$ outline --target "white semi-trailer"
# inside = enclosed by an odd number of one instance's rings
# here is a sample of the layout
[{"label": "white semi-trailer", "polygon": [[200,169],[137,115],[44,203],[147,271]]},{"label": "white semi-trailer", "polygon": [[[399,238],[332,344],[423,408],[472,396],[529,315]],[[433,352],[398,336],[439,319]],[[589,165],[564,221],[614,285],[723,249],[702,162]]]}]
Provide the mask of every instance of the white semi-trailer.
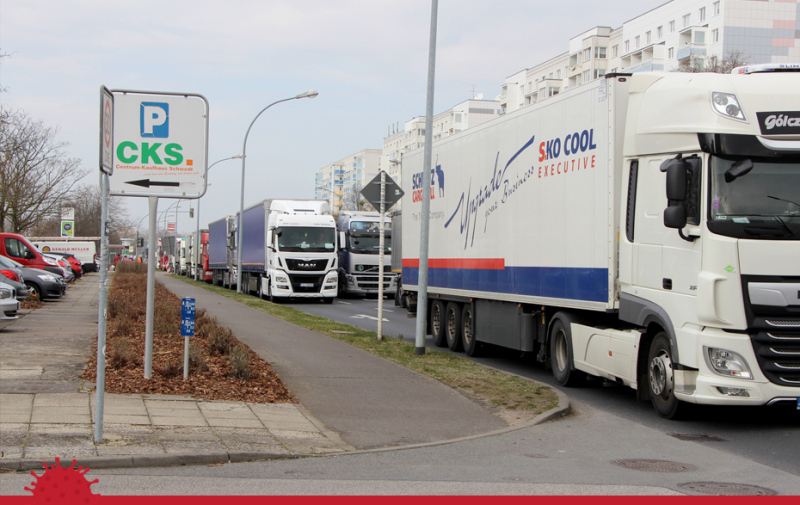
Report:
[{"label": "white semi-trailer", "polygon": [[[428,322],[435,344],[475,355],[483,342],[534,353],[551,367],[561,385],[574,385],[588,374],[632,387],[664,417],[675,417],[684,403],[760,405],[783,401],[800,402],[800,74],[798,65],[738,69],[734,75],[665,73],[614,74],[434,143],[430,209]],[[421,215],[423,154],[421,150],[403,157],[404,192],[412,198],[403,205],[402,293],[411,311],[417,308]]]}]

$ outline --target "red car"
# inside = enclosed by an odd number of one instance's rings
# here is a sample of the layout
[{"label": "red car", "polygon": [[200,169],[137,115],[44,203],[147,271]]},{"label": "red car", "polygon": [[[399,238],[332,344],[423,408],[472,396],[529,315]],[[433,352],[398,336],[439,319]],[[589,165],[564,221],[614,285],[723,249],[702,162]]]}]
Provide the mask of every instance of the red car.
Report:
[{"label": "red car", "polygon": [[76,278],[79,278],[83,275],[82,264],[72,253],[56,252],[49,252],[48,254],[60,256],[64,258],[69,264],[71,269],[75,275]]}]

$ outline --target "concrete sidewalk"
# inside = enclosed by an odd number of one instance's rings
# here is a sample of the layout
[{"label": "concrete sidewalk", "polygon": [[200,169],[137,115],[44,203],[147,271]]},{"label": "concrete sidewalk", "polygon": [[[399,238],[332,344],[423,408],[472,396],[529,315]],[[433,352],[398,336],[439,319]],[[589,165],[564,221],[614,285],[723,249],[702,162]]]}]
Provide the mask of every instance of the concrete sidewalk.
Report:
[{"label": "concrete sidewalk", "polygon": [[[194,296],[198,308],[204,308],[274,367],[301,404],[265,404],[199,400],[184,396],[105,394],[102,443],[94,443],[96,417],[94,385],[79,378],[96,342],[99,281],[97,274],[84,277],[69,288],[66,297],[31,312],[0,333],[0,470],[40,470],[43,461],[78,459],[79,464],[93,468],[178,465],[261,460],[440,442],[509,429],[508,424],[493,413],[440,383],[327,336],[301,328],[209,292],[198,286],[160,274],[158,279],[179,296]],[[537,423],[568,408],[563,406],[537,419]]]}]

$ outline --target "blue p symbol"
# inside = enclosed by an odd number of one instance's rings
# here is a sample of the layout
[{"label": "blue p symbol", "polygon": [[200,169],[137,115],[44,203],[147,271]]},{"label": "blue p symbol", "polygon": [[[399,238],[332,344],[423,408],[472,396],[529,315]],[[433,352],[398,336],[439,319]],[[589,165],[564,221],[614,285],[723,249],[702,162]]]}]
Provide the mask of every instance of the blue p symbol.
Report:
[{"label": "blue p symbol", "polygon": [[169,138],[169,103],[142,102],[140,109],[140,133],[142,138]]}]

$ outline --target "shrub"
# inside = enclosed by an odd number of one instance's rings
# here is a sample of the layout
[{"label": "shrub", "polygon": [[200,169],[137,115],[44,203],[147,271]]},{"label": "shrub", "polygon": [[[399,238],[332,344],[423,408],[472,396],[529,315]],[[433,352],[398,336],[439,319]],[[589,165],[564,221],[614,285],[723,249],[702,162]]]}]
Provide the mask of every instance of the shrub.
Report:
[{"label": "shrub", "polygon": [[129,339],[125,338],[121,338],[114,342],[109,346],[109,350],[107,358],[107,363],[110,368],[115,369],[121,369],[130,366],[134,366],[139,363],[140,357],[135,351]]},{"label": "shrub", "polygon": [[174,358],[164,362],[159,365],[158,370],[161,375],[167,378],[174,378],[182,375],[183,369],[183,359]]},{"label": "shrub", "polygon": [[248,348],[240,344],[232,348],[228,357],[232,369],[230,373],[232,377],[242,379],[249,380],[252,376],[252,371],[250,367],[250,357]]},{"label": "shrub", "polygon": [[190,373],[194,372],[199,373],[205,372],[209,370],[209,367],[204,355],[202,348],[194,344],[190,344],[189,351],[189,367]]},{"label": "shrub", "polygon": [[212,356],[225,355],[229,354],[233,346],[233,336],[231,331],[227,328],[217,327],[216,327],[211,331],[208,339],[209,351]]}]

